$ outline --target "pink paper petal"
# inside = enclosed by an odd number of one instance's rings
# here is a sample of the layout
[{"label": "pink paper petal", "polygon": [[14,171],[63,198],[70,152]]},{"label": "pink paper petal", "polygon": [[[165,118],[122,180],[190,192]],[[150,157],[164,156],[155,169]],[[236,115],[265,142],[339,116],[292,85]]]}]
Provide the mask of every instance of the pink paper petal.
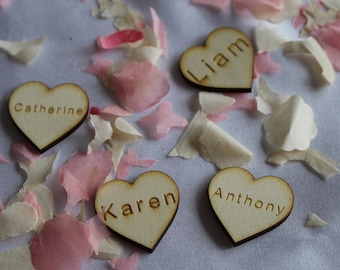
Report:
[{"label": "pink paper petal", "polygon": [[117,171],[116,178],[121,179],[123,179],[129,174],[131,166],[150,167],[156,162],[156,160],[150,159],[137,159],[137,155],[136,154],[132,149],[128,149],[128,150],[125,156],[123,156],[118,166]]},{"label": "pink paper petal", "polygon": [[153,8],[150,8],[151,15],[152,17],[153,27],[153,31],[155,35],[159,40],[161,45],[161,48],[163,52],[163,55],[166,57],[168,53],[167,46],[167,34],[165,26],[161,20],[160,19],[156,12]]},{"label": "pink paper petal", "polygon": [[85,70],[85,72],[91,73],[97,76],[101,79],[105,81],[109,70],[112,65],[114,64],[113,61],[108,60],[103,58],[98,57],[94,57],[90,66],[88,66]]},{"label": "pink paper petal", "polygon": [[143,32],[133,29],[125,29],[127,30],[122,30],[114,33],[110,35],[103,37],[98,37],[97,39],[99,47],[103,49],[112,49],[117,47],[123,44],[135,42],[139,41],[143,39]]},{"label": "pink paper petal", "polygon": [[0,8],[7,8],[10,4],[10,0],[0,0]]},{"label": "pink paper petal", "polygon": [[168,93],[170,86],[167,78],[168,74],[165,72],[158,69],[158,67],[148,62],[127,62],[120,72],[114,74],[112,78],[115,93],[121,105],[129,111],[132,112],[139,112],[151,107],[157,103]]},{"label": "pink paper petal", "polygon": [[29,203],[36,211],[39,218],[41,215],[41,209],[36,196],[33,192],[29,191],[28,191],[24,194],[23,201],[24,202]]},{"label": "pink paper petal", "polygon": [[89,240],[92,245],[94,251],[96,255],[98,255],[99,247],[100,243],[105,239],[111,235],[111,233],[106,226],[101,220],[98,215],[95,215],[87,221],[86,220],[86,225],[87,225],[90,231],[90,235]]},{"label": "pink paper petal", "polygon": [[282,10],[284,6],[283,0],[250,0],[252,1],[246,0],[232,0],[233,6],[235,10],[240,11],[245,10],[249,10],[256,18],[263,19],[267,19],[271,17],[277,12]]},{"label": "pink paper petal", "polygon": [[33,239],[30,245],[32,263],[37,269],[48,270],[72,270],[81,269],[84,261],[90,257],[93,251],[91,243],[89,242],[90,232],[89,228],[84,223],[77,221],[75,217],[63,214],[58,217],[47,221],[39,232]]},{"label": "pink paper petal", "polygon": [[12,149],[14,153],[14,154],[19,161],[26,163],[34,163],[41,157],[41,153],[35,148],[29,144],[25,142],[14,142],[12,145]]},{"label": "pink paper petal", "polygon": [[333,65],[335,70],[340,71],[340,45],[339,41],[340,37],[340,19],[338,19],[338,20],[332,23],[326,25],[326,26],[315,29],[312,35],[317,39],[321,46],[326,52],[329,58]]},{"label": "pink paper petal", "polygon": [[140,119],[139,123],[144,126],[147,131],[148,131],[150,136],[155,139],[160,139],[166,136],[171,128],[176,127],[184,128],[188,125],[188,121],[185,119],[176,115],[172,109],[171,103],[166,101],[159,105],[159,106],[155,112]]},{"label": "pink paper petal", "polygon": [[305,4],[300,6],[299,11],[292,19],[292,24],[294,28],[299,28],[306,24],[307,20],[306,16],[303,14],[303,10],[308,6],[309,6],[309,4]]},{"label": "pink paper petal", "polygon": [[256,101],[254,97],[247,93],[228,93],[227,95],[235,99],[235,102],[229,107],[228,107],[226,111],[230,111],[236,109],[243,109],[251,111],[256,111],[257,109]]},{"label": "pink paper petal", "polygon": [[200,4],[213,7],[214,8],[216,8],[220,10],[226,10],[228,7],[230,0],[191,0],[191,3],[196,4]]},{"label": "pink paper petal", "polygon": [[60,168],[59,173],[59,182],[65,189],[67,193],[67,213],[78,202],[81,200],[90,200],[94,196],[98,189],[104,182],[106,177],[112,169],[113,165],[111,158],[113,154],[109,151],[104,151],[100,149],[97,149],[88,154],[78,154],[71,157],[67,163]]},{"label": "pink paper petal", "polygon": [[127,111],[116,105],[113,105],[105,107],[100,110],[100,113],[103,117],[103,115],[110,116],[108,115],[115,116],[127,116],[131,115],[131,113]]},{"label": "pink paper petal", "polygon": [[139,251],[135,251],[133,254],[126,258],[114,258],[108,262],[110,263],[110,264],[114,270],[135,270],[136,268],[140,253]]},{"label": "pink paper petal", "polygon": [[281,70],[281,66],[275,62],[270,58],[270,54],[267,52],[259,54],[257,54],[255,55],[254,60],[254,78],[258,78],[262,73],[273,73],[277,72]]},{"label": "pink paper petal", "polygon": [[10,163],[9,160],[8,160],[2,155],[0,155],[0,163]]},{"label": "pink paper petal", "polygon": [[96,107],[94,106],[90,108],[90,114],[95,115],[100,115],[101,111],[102,110],[98,107]]}]

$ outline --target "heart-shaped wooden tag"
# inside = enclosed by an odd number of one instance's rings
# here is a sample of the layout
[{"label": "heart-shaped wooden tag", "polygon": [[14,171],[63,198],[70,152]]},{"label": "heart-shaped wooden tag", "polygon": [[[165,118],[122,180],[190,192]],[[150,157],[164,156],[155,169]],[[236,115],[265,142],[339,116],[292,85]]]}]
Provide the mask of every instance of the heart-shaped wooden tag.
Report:
[{"label": "heart-shaped wooden tag", "polygon": [[236,246],[264,233],[280,225],[289,215],[293,207],[294,199],[293,191],[287,182],[278,177],[272,176],[265,176],[255,180],[252,174],[243,168],[233,167],[219,171],[212,179],[209,185],[208,192],[211,205],[216,215],[226,231],[233,245]]},{"label": "heart-shaped wooden tag", "polygon": [[89,104],[87,95],[82,88],[74,84],[61,84],[52,89],[40,82],[27,82],[16,88],[10,96],[8,105],[11,117],[17,126],[36,147],[42,152],[46,150],[75,130],[86,118],[88,111]]},{"label": "heart-shaped wooden tag", "polygon": [[180,69],[185,79],[196,86],[205,90],[229,92],[250,92],[252,87],[254,60],[254,52],[252,44],[249,38],[242,32],[234,28],[223,27],[215,30],[208,35],[205,46],[199,46],[191,47],[183,53],[180,59]]},{"label": "heart-shaped wooden tag", "polygon": [[101,187],[97,193],[95,201],[95,206],[96,212],[102,215],[103,222],[116,233],[126,239],[133,242],[151,252],[152,252],[170,225],[177,211],[179,203],[179,191],[176,184],[172,178],[163,172],[157,171],[149,171],[139,176],[133,184],[122,180],[113,180],[106,183]]}]

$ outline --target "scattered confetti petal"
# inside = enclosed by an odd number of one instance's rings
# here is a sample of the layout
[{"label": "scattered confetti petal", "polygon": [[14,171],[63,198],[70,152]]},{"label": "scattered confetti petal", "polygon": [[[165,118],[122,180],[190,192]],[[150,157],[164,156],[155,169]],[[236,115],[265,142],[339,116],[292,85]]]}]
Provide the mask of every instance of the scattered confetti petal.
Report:
[{"label": "scattered confetti petal", "polygon": [[163,55],[166,57],[168,53],[167,44],[167,34],[165,26],[154,9],[152,8],[150,8],[151,15],[152,17],[152,21],[153,31],[156,37],[159,39],[162,51],[163,51]]},{"label": "scattered confetti petal", "polygon": [[281,66],[275,62],[270,58],[270,54],[267,52],[259,54],[257,54],[255,55],[254,60],[254,78],[258,78],[262,73],[273,73],[277,72],[281,70]]},{"label": "scattered confetti petal", "polygon": [[112,106],[108,106],[100,110],[100,113],[103,118],[108,117],[109,119],[110,115],[112,119],[112,117],[123,116],[130,116],[131,114],[131,113],[127,111],[116,105],[110,105]]},{"label": "scattered confetti petal", "polygon": [[282,165],[289,161],[293,161],[295,160],[299,161],[303,161],[312,169],[323,179],[327,179],[340,173],[339,169],[336,168],[339,167],[340,163],[320,153],[313,149],[308,149],[303,151],[295,150],[287,152],[287,151],[280,150],[271,155],[268,159],[267,162],[277,165]]},{"label": "scattered confetti petal", "polygon": [[13,152],[19,162],[30,163],[36,163],[34,162],[41,158],[41,153],[35,148],[32,145],[25,142],[13,142],[12,147]]},{"label": "scattered confetti petal", "polygon": [[321,227],[327,225],[327,223],[318,216],[315,214],[313,213],[309,215],[308,216],[304,224],[305,227]]},{"label": "scattered confetti petal", "polygon": [[251,161],[253,154],[235,139],[222,129],[214,123],[208,120],[208,123],[203,127],[199,137],[199,141],[201,145],[200,153],[203,158],[208,161],[214,164],[217,168],[222,169],[233,166],[240,166],[245,165]]},{"label": "scattered confetti petal", "polygon": [[322,0],[323,3],[328,7],[334,10],[339,11],[340,11],[340,2],[337,0]]},{"label": "scattered confetti petal", "polygon": [[77,221],[75,217],[63,214],[55,218],[47,221],[37,235],[32,239],[30,246],[32,257],[32,264],[38,269],[61,270],[59,269],[68,270],[81,269],[82,266],[86,259],[90,257],[93,251],[91,243],[89,241],[90,232],[88,226],[80,221]]},{"label": "scattered confetti petal", "polygon": [[123,0],[114,0],[116,1],[108,0],[97,0],[98,6],[98,8],[96,8],[92,9],[91,14],[93,16],[98,16],[102,18],[112,18],[124,15],[127,9],[127,7]]},{"label": "scattered confetti petal", "polygon": [[242,109],[250,111],[255,111],[257,110],[255,98],[251,95],[247,93],[228,93],[227,95],[235,100],[236,101],[223,112],[226,112],[237,109]]},{"label": "scattered confetti petal", "polygon": [[59,169],[59,183],[65,188],[67,195],[67,204],[65,210],[68,214],[72,211],[72,207],[81,200],[90,200],[94,196],[98,189],[104,182],[106,177],[112,169],[113,165],[111,159],[112,155],[111,151],[104,151],[100,149],[96,149],[89,154],[77,154],[71,157],[68,162]]},{"label": "scattered confetti petal", "polygon": [[99,247],[98,254],[94,254],[93,257],[103,259],[110,260],[113,258],[118,257],[122,257],[124,248],[122,241],[121,241],[117,238],[113,236],[110,236],[105,239],[100,243]]},{"label": "scattered confetti petal", "polygon": [[135,166],[146,167],[148,168],[152,166],[156,161],[157,160],[151,159],[137,159],[137,155],[136,154],[132,149],[128,149],[126,155],[122,157],[117,170],[116,178],[119,179],[123,179],[129,174],[130,168],[131,166]]},{"label": "scattered confetti petal", "polygon": [[128,257],[124,258],[114,258],[110,260],[109,261],[109,262],[113,269],[118,270],[135,270],[136,268],[140,253],[139,251],[135,251],[133,254]]},{"label": "scattered confetti petal", "polygon": [[171,103],[166,101],[161,103],[157,109],[151,114],[144,117],[139,120],[139,123],[145,127],[151,137],[158,140],[166,136],[171,128],[178,127],[182,128],[188,126],[188,121],[183,118],[178,116],[173,112]]},{"label": "scattered confetti petal", "polygon": [[219,93],[200,91],[199,94],[199,103],[202,111],[207,115],[213,115],[224,111],[229,107],[235,102],[235,99],[233,98],[220,93]]},{"label": "scattered confetti petal", "polygon": [[154,65],[148,62],[139,63],[137,62],[127,62],[121,71],[113,75],[113,84],[115,93],[121,105],[129,111],[132,112],[139,112],[151,107],[160,101],[168,92],[170,88],[168,80],[167,81],[168,74],[160,70]]},{"label": "scattered confetti petal", "polygon": [[35,226],[38,221],[38,216],[36,211],[33,206],[28,203],[24,202],[18,202],[12,204],[4,209],[0,214],[0,241],[11,237],[15,237],[26,234],[32,230]]},{"label": "scattered confetti petal", "polygon": [[280,104],[267,120],[264,123],[265,139],[270,145],[274,145],[281,149],[286,151],[299,150],[304,150],[308,149],[310,142],[317,134],[317,128],[314,122],[314,114],[310,106],[307,105],[300,96],[296,95],[291,97],[286,101]]},{"label": "scattered confetti petal", "polygon": [[260,23],[255,30],[255,42],[258,54],[262,54],[261,53],[274,51],[282,47],[282,46],[287,40],[280,35],[279,30],[278,28],[269,28],[266,24],[262,23]]},{"label": "scattered confetti petal", "polygon": [[88,66],[85,70],[85,72],[91,73],[99,77],[102,81],[106,81],[107,79],[107,75],[109,71],[111,66],[114,64],[113,61],[98,57],[94,57],[90,66]]},{"label": "scattered confetti petal", "polygon": [[0,269],[4,269],[29,270],[36,270],[32,264],[31,261],[31,253],[30,249],[28,245],[24,246],[23,246],[9,250],[0,253]]},{"label": "scattered confetti petal", "polygon": [[208,6],[221,10],[226,10],[228,8],[230,0],[191,0],[191,3],[196,4],[200,4]]},{"label": "scattered confetti petal", "polygon": [[137,28],[138,29],[143,29],[145,26],[144,18],[140,12],[136,10],[130,9],[127,8],[122,16],[117,17],[115,21],[114,25],[118,30],[131,29]]},{"label": "scattered confetti petal", "polygon": [[272,91],[268,86],[267,83],[263,77],[261,77],[259,81],[259,86],[257,94],[255,98],[257,103],[257,110],[262,113],[265,114],[271,114],[277,107],[277,106],[286,101],[289,97],[287,96],[281,95]]},{"label": "scattered confetti petal", "polygon": [[86,221],[86,225],[87,225],[90,231],[90,235],[89,240],[92,245],[94,253],[98,255],[100,243],[104,240],[111,235],[111,233],[106,226],[100,219],[97,215],[93,216],[93,217]]},{"label": "scattered confetti petal", "polygon": [[335,77],[335,72],[331,62],[326,53],[320,46],[318,42],[312,37],[308,37],[308,38],[302,41],[291,41],[284,44],[284,53],[288,54],[297,53],[305,53],[309,54],[315,58],[316,62],[314,62],[318,65],[321,71],[321,75],[324,80],[331,85],[334,83]]},{"label": "scattered confetti petal", "polygon": [[294,17],[299,11],[299,7],[301,6],[302,0],[283,0],[284,6],[282,10],[278,12],[273,13],[269,20],[270,21],[274,23],[278,23],[282,22],[287,19]]},{"label": "scattered confetti petal", "polygon": [[283,10],[284,6],[284,4],[283,0],[254,0],[250,1],[244,0],[232,0],[233,6],[237,11],[248,10],[253,14],[253,16],[259,19],[269,19],[274,15],[279,12]]},{"label": "scattered confetti petal", "polygon": [[0,163],[10,163],[9,160],[8,160],[2,155],[0,155]]},{"label": "scattered confetti petal", "polygon": [[117,169],[122,156],[126,145],[133,142],[140,140],[143,136],[133,127],[125,120],[123,119],[124,118],[118,117],[114,122],[112,126],[113,130],[113,135],[111,139],[107,142],[106,146],[112,151],[113,155],[112,154],[112,159],[114,166],[114,171],[118,170]]},{"label": "scattered confetti petal", "polygon": [[338,42],[340,37],[340,19],[333,23],[329,24],[324,27],[318,28],[319,29],[314,29],[313,36],[317,39],[321,46],[326,52],[335,69],[335,70],[340,71],[340,43]]},{"label": "scattered confetti petal", "polygon": [[10,5],[11,1],[9,0],[0,0],[0,8],[6,8]]},{"label": "scattered confetti petal", "polygon": [[89,143],[87,153],[91,153],[94,150],[100,146],[106,141],[112,137],[113,132],[112,127],[110,122],[103,119],[100,115],[90,114],[90,122],[95,132],[95,135],[91,142]]},{"label": "scattered confetti petal", "polygon": [[37,54],[46,37],[40,37],[40,38],[30,41],[20,41],[16,42],[6,41],[0,40],[0,50],[2,50],[10,56],[19,61],[26,63],[30,62]]},{"label": "scattered confetti petal", "polygon": [[133,29],[125,29],[127,30],[122,30],[114,33],[110,35],[103,37],[99,37],[97,38],[98,46],[102,49],[113,49],[119,46],[130,43],[134,43],[139,42],[143,40],[143,32]]}]

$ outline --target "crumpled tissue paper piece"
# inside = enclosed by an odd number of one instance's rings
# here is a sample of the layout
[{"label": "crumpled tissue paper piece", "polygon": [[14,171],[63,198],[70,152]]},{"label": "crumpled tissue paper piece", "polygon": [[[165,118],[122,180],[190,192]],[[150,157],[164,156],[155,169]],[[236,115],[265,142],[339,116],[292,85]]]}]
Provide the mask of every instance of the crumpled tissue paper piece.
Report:
[{"label": "crumpled tissue paper piece", "polygon": [[35,58],[41,46],[44,42],[46,38],[45,36],[29,41],[16,41],[18,42],[6,41],[0,40],[0,49],[13,58],[24,63],[28,63]]},{"label": "crumpled tissue paper piece", "polygon": [[314,113],[310,106],[307,105],[299,95],[292,96],[286,101],[278,105],[269,118],[263,124],[265,135],[265,139],[268,143],[286,151],[299,150],[306,150],[309,146],[311,140],[317,135],[317,128],[314,122]]},{"label": "crumpled tissue paper piece", "polygon": [[98,36],[97,41],[99,48],[104,49],[113,49],[119,46],[125,45],[134,47],[138,47],[138,46],[143,40],[143,32],[133,29],[125,29],[127,30],[122,30],[109,35],[104,37],[99,37]]},{"label": "crumpled tissue paper piece", "polygon": [[30,204],[25,202],[16,202],[4,208],[0,213],[0,241],[12,237],[16,237],[27,233],[32,231],[38,221],[38,216],[37,212],[34,207]]},{"label": "crumpled tissue paper piece", "polygon": [[128,61],[123,67],[121,71],[113,74],[112,79],[114,92],[120,104],[129,111],[134,113],[142,111],[151,107],[160,101],[168,92],[170,88],[168,80],[168,74],[165,72],[158,69],[158,67],[148,62],[143,62],[143,63]]},{"label": "crumpled tissue paper piece", "polygon": [[284,53],[286,54],[301,53],[305,53],[309,54],[314,57],[316,63],[319,67],[321,71],[321,76],[328,84],[333,85],[335,78],[335,72],[331,62],[326,53],[319,44],[313,37],[309,37],[302,41],[292,41],[284,43]]},{"label": "crumpled tissue paper piece", "polygon": [[266,81],[262,76],[259,80],[259,84],[257,94],[255,98],[256,100],[257,106],[257,110],[265,115],[270,114],[282,103],[286,101],[289,97],[290,96],[281,95],[277,93],[272,91],[269,87]]},{"label": "crumpled tissue paper piece", "polygon": [[38,269],[61,270],[59,269],[68,270],[81,269],[84,262],[91,256],[93,249],[89,239],[90,235],[90,231],[87,225],[83,222],[77,221],[75,217],[66,214],[62,214],[56,218],[47,221],[37,235],[32,240],[30,244],[31,256],[33,265]]},{"label": "crumpled tissue paper piece", "polygon": [[117,169],[116,178],[119,179],[125,179],[125,177],[129,174],[131,166],[135,166],[146,167],[148,168],[152,166],[156,161],[157,160],[151,159],[137,159],[137,155],[132,149],[128,149],[126,155],[122,157]]},{"label": "crumpled tissue paper piece", "polygon": [[26,270],[36,270],[31,262],[31,252],[28,244],[27,246],[23,246],[8,250],[0,253],[0,269],[6,270],[5,269]]},{"label": "crumpled tissue paper piece", "polygon": [[265,24],[261,23],[256,27],[255,32],[255,42],[257,50],[257,53],[261,54],[261,53],[274,51],[282,47],[282,46],[287,40],[283,37],[281,36],[279,32],[279,28],[269,27]]},{"label": "crumpled tissue paper piece", "polygon": [[165,101],[159,105],[157,109],[151,114],[146,116],[145,116],[137,121],[143,126],[151,138],[158,140],[165,137],[169,133],[170,129],[176,127],[183,128],[188,125],[188,121],[183,118],[178,116],[173,112],[171,103]]},{"label": "crumpled tissue paper piece", "polygon": [[198,111],[174,147],[169,154],[169,156],[179,156],[190,160],[200,154],[206,161],[211,162],[218,168],[223,168],[233,166],[239,166],[247,164],[252,158],[253,154],[213,122],[207,119],[206,115],[202,111]]},{"label": "crumpled tissue paper piece", "polygon": [[266,161],[270,163],[276,165],[282,165],[289,161],[303,161],[312,169],[323,179],[328,179],[340,173],[340,170],[336,167],[339,167],[340,163],[324,155],[313,149],[309,148],[303,151],[296,150],[290,151],[286,151],[280,150],[272,154]]},{"label": "crumpled tissue paper piece", "polygon": [[60,184],[65,188],[67,195],[67,204],[65,209],[66,213],[71,213],[74,206],[81,200],[91,200],[96,193],[98,189],[104,182],[107,176],[111,172],[113,165],[111,159],[112,155],[111,151],[104,151],[100,149],[96,149],[89,154],[84,154],[80,153],[73,156],[68,160],[68,162],[59,169],[59,174],[58,179]]},{"label": "crumpled tissue paper piece", "polygon": [[110,265],[111,265],[114,270],[135,270],[136,268],[140,253],[139,251],[136,251],[133,253],[128,257],[123,257],[119,258],[119,257],[109,260]]},{"label": "crumpled tissue paper piece", "polygon": [[321,227],[326,225],[328,224],[317,215],[313,213],[309,215],[308,216],[304,224],[305,227]]}]

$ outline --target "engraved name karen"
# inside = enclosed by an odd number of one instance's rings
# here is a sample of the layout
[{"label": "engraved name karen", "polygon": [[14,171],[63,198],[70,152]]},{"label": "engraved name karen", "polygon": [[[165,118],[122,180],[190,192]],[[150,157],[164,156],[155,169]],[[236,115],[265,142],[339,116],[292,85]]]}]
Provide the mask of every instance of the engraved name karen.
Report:
[{"label": "engraved name karen", "polygon": [[104,215],[103,215],[105,222],[109,218],[117,219],[119,216],[123,217],[127,217],[132,216],[137,213],[142,213],[148,210],[156,209],[164,207],[169,207],[176,206],[176,199],[174,193],[165,193],[161,198],[155,197],[150,197],[147,201],[139,200],[132,203],[126,203],[121,206],[116,207],[113,202],[107,206],[101,206]]},{"label": "engraved name karen", "polygon": [[283,205],[283,207],[277,204],[277,205],[271,202],[266,202],[262,200],[255,198],[249,196],[248,194],[244,195],[241,193],[234,192],[230,192],[223,194],[221,189],[219,186],[213,194],[211,198],[225,200],[226,203],[231,203],[236,204],[242,207],[247,207],[265,211],[265,212],[269,212],[275,214],[275,216],[278,216],[282,214],[285,208]]},{"label": "engraved name karen", "polygon": [[[204,69],[205,75],[199,76],[194,74],[191,70],[187,70],[187,72],[192,78],[196,83],[201,83],[207,79],[209,78],[209,74],[213,74],[217,72],[219,70],[218,69],[227,67],[228,63],[230,62],[232,58],[236,58],[239,54],[244,52],[244,48],[250,48],[250,44],[247,43],[244,39],[240,38],[237,39],[237,40],[231,43],[227,46],[225,48],[225,52],[219,52],[214,55],[213,55],[212,59],[201,59],[201,62],[203,67],[202,72]],[[226,56],[229,55],[229,57]]]},{"label": "engraved name karen", "polygon": [[18,102],[14,105],[14,110],[15,112],[24,113],[31,113],[46,114],[67,115],[79,115],[77,116],[83,115],[84,111],[82,108],[76,108],[65,106],[45,106],[41,104],[39,104],[29,105]]}]

